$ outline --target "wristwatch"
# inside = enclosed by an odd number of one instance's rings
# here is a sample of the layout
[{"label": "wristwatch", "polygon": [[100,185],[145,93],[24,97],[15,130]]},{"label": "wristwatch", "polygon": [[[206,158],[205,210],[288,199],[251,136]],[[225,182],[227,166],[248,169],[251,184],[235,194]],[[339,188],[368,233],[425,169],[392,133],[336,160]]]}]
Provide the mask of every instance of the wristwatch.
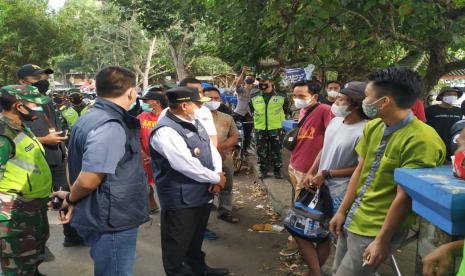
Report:
[{"label": "wristwatch", "polygon": [[69,205],[73,206],[77,204],[77,202],[74,202],[70,200],[70,194],[72,193],[68,193],[65,198],[66,202],[67,200],[68,205]]}]

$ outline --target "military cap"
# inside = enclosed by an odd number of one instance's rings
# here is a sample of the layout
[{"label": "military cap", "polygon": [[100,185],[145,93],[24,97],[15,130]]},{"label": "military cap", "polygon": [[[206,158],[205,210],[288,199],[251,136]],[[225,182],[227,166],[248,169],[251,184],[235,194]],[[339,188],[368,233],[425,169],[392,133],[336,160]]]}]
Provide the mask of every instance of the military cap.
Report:
[{"label": "military cap", "polygon": [[207,102],[211,100],[209,97],[200,97],[200,96],[197,89],[196,88],[186,87],[175,87],[177,88],[173,88],[166,91],[166,95],[170,103],[191,102]]},{"label": "military cap", "polygon": [[7,93],[12,96],[14,96],[19,100],[23,100],[31,102],[38,104],[44,104],[48,103],[52,100],[47,96],[42,95],[39,91],[35,86],[27,85],[10,85],[0,88],[0,91],[2,94],[6,92]]},{"label": "military cap", "polygon": [[54,72],[51,68],[43,69],[40,67],[36,65],[32,64],[27,64],[22,66],[18,69],[17,74],[18,79],[22,79],[27,76],[33,76],[43,74],[53,74]]}]

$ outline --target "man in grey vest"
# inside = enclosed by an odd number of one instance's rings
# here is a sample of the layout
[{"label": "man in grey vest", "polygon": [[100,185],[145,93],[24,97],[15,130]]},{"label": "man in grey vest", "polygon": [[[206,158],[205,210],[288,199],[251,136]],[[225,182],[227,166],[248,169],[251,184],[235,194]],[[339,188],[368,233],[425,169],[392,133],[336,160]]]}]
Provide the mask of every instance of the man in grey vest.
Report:
[{"label": "man in grey vest", "polygon": [[138,226],[148,221],[148,198],[147,179],[143,167],[140,151],[140,125],[138,119],[129,115],[127,111],[137,98],[136,83],[134,73],[123,67],[106,67],[97,73],[96,80],[97,98],[93,108],[80,117],[72,129],[69,146],[69,177],[72,184],[71,192],[57,192],[53,194],[65,199],[62,209],[68,208],[68,213],[60,216],[63,223],[68,223],[71,219],[71,225],[76,229],[87,245],[91,247],[90,253],[94,263],[94,274],[98,276],[126,276],[131,275],[135,259],[136,245]]},{"label": "man in grey vest", "polygon": [[166,94],[169,102],[169,109],[164,117],[160,119],[151,134],[150,140],[150,148],[153,172],[161,206],[161,237],[163,264],[167,276],[195,275],[200,276],[229,275],[228,269],[215,269],[208,267],[205,263],[205,254],[202,250],[203,237],[207,224],[212,205],[214,194],[218,194],[224,187],[226,179],[222,171],[222,158],[201,123],[197,120],[195,114],[203,102],[209,101],[209,98],[201,97],[197,90],[187,87],[179,87],[168,90]]}]

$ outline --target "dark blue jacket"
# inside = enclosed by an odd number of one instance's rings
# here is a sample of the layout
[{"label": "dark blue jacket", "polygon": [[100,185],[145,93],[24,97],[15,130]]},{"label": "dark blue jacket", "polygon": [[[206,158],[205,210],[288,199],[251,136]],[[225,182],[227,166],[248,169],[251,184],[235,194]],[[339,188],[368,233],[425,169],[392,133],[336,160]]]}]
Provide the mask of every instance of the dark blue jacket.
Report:
[{"label": "dark blue jacket", "polygon": [[[213,198],[212,194],[208,192],[209,183],[201,183],[196,181],[173,169],[167,159],[157,152],[150,146],[153,173],[162,209],[167,210],[195,207],[209,203]],[[201,124],[197,122],[197,127],[190,123],[181,120],[168,111],[165,115],[157,124],[152,132],[150,137],[152,138],[156,131],[164,127],[170,127],[180,134],[185,141],[193,156],[199,159],[202,165],[211,170],[214,169],[210,145],[210,138]],[[199,157],[195,154],[200,152]]]},{"label": "dark blue jacket", "polygon": [[72,226],[100,232],[109,232],[120,231],[136,227],[148,220],[148,193],[147,179],[143,167],[140,153],[139,122],[136,118],[131,116],[121,107],[111,102],[98,97],[93,108],[79,119],[73,127],[69,145],[69,175],[71,183],[75,181],[81,171],[83,153],[89,132],[111,121],[120,123],[126,133],[125,154],[118,164],[114,174],[106,174],[101,185],[97,189],[77,203],[72,221]]}]

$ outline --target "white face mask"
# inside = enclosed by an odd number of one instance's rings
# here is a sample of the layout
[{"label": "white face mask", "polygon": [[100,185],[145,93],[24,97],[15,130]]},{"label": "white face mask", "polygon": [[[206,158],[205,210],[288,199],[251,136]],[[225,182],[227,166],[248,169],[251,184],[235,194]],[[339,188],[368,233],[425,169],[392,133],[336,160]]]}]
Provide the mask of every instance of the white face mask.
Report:
[{"label": "white face mask", "polygon": [[197,119],[197,120],[201,119],[202,116],[200,108],[198,108],[194,110],[193,120]]},{"label": "white face mask", "polygon": [[328,96],[332,98],[336,98],[338,95],[340,93],[335,90],[328,90],[327,92]]},{"label": "white face mask", "polygon": [[300,109],[308,107],[311,103],[311,100],[299,99],[294,99],[294,102],[297,109]]},{"label": "white face mask", "polygon": [[351,113],[352,112],[347,110],[349,106],[345,105],[339,106],[335,104],[334,103],[331,107],[331,112],[337,117],[342,117],[344,118],[351,114]]},{"label": "white face mask", "polygon": [[442,99],[442,101],[451,105],[459,98],[456,96],[444,96]]},{"label": "white face mask", "polygon": [[204,103],[204,107],[205,106],[210,110],[217,110],[221,104],[221,102],[215,101],[212,101]]}]

